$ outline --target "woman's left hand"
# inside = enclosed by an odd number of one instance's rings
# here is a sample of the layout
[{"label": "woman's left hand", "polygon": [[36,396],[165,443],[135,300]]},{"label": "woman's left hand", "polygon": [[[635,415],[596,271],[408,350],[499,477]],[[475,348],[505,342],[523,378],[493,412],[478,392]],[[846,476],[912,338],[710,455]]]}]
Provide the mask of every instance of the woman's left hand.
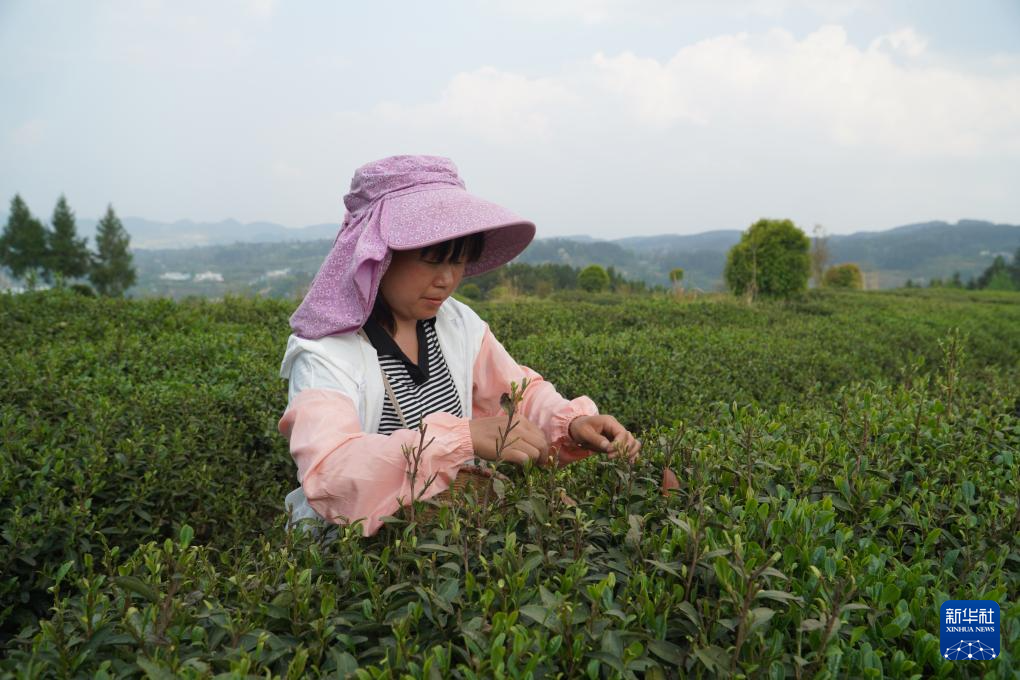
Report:
[{"label": "woman's left hand", "polygon": [[591,416],[578,416],[571,421],[568,428],[569,436],[578,444],[587,449],[608,453],[610,458],[615,458],[618,452],[627,453],[631,462],[635,461],[642,444],[611,415],[593,415]]}]

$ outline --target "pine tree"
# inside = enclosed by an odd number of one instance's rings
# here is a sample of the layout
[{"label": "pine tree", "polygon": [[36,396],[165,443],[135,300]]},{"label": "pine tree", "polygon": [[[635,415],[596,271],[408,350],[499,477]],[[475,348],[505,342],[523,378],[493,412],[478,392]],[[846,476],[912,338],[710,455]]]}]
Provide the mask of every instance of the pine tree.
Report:
[{"label": "pine tree", "polygon": [[81,278],[89,272],[90,256],[86,243],[87,238],[78,238],[77,234],[74,214],[71,210],[64,195],[61,195],[57,202],[51,222],[53,229],[49,236],[49,267],[55,275],[68,279]]},{"label": "pine tree", "polygon": [[47,261],[47,231],[43,223],[33,216],[22,198],[16,194],[11,202],[10,214],[0,239],[0,263],[8,267],[16,278],[28,278],[30,287],[34,287],[34,281],[40,276],[47,281],[51,280]]},{"label": "pine tree", "polygon": [[1000,274],[1007,273],[1008,268],[1005,259],[1002,255],[997,255],[990,266],[984,270],[977,280],[977,287],[980,289],[985,289],[989,287],[991,280]]},{"label": "pine tree", "polygon": [[109,205],[106,213],[97,226],[96,242],[97,252],[92,265],[89,278],[96,290],[102,295],[117,297],[123,296],[124,292],[134,284],[138,276],[132,264],[133,257],[128,249],[130,238],[119,219],[115,214],[112,205]]}]

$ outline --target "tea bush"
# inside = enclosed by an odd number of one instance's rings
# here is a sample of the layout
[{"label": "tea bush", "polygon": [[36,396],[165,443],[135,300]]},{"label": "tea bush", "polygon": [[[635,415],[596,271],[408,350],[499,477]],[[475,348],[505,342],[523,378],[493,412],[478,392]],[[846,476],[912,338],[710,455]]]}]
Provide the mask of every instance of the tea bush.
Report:
[{"label": "tea bush", "polygon": [[[285,530],[280,513],[283,495],[293,486],[293,465],[275,426],[286,400],[285,383],[275,377],[293,304],[259,300],[110,301],[55,292],[0,298],[0,327],[4,328],[0,546],[3,677],[183,677],[350,674],[360,677],[677,677],[681,676],[850,677],[1012,676],[1020,649],[1020,307],[1014,294],[918,295],[846,293],[761,305],[643,299],[564,306],[530,300],[477,307],[512,353],[571,394],[587,391],[604,409],[641,428],[645,451],[636,465],[594,457],[558,471],[509,469],[494,512],[482,513],[473,501],[412,524],[396,517],[374,538],[360,540],[356,526],[299,535]],[[938,650],[938,604],[949,598],[995,599],[1002,608],[1002,656],[994,662],[944,662]],[[664,467],[677,471],[680,488],[661,493]]]},{"label": "tea bush", "polygon": [[546,301],[478,305],[477,309],[517,360],[536,368],[565,394],[587,394],[630,427],[640,429],[690,416],[718,401],[750,403],[766,406],[829,398],[835,389],[854,380],[896,379],[903,367],[922,357],[930,367],[940,360],[939,340],[954,326],[966,334],[970,360],[963,369],[980,384],[980,374],[989,367],[1015,370],[1020,352],[1020,306],[1016,295],[952,294],[943,297],[824,292],[789,302],[760,303],[753,308],[729,298],[682,303],[669,299],[607,297],[599,303],[573,302],[568,306]]},{"label": "tea bush", "polygon": [[5,334],[0,387],[4,396],[0,417],[5,439],[0,481],[4,501],[0,514],[4,543],[0,556],[0,621],[6,634],[46,611],[45,589],[61,562],[97,550],[102,541],[126,547],[171,534],[180,523],[191,523],[200,538],[225,547],[253,534],[253,529],[277,511],[292,473],[274,421],[286,396],[273,369],[281,345],[272,328],[286,325],[286,313],[273,317],[273,307],[256,310],[247,302],[175,304],[165,301],[145,302],[84,300],[76,295],[55,293],[4,298],[0,321]]}]

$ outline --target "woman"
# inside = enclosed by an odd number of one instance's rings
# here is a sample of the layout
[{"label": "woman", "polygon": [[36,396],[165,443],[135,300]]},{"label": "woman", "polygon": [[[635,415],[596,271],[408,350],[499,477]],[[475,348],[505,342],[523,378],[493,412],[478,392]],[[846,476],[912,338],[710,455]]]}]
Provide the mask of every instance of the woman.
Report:
[{"label": "woman", "polygon": [[588,396],[567,400],[530,368],[517,365],[473,310],[450,297],[463,277],[483,273],[504,264],[522,252],[535,235],[535,226],[501,207],[468,194],[450,159],[432,156],[394,156],[359,167],[344,201],[348,211],[333,247],[290,321],[292,329],[280,374],[289,380],[289,403],[278,428],[288,439],[301,486],[286,497],[293,521],[313,517],[339,523],[363,520],[364,534],[371,535],[412,496],[403,447],[419,444],[418,422],[425,423],[430,444],[423,450],[417,480],[435,479],[420,498],[429,498],[447,489],[460,469],[476,459],[496,460],[496,441],[507,419],[499,403],[512,384],[528,379],[511,435],[499,458],[519,464],[547,460],[554,445],[561,465],[583,458],[592,451],[637,453],[641,444],[611,416],[600,414]]}]

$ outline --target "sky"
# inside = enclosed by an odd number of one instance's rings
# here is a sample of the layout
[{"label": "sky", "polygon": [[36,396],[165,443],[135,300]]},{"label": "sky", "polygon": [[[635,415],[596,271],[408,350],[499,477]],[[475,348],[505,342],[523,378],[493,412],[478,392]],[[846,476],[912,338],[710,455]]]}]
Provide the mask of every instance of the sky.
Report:
[{"label": "sky", "polygon": [[0,213],[17,192],[35,214],[48,219],[61,192],[80,218],[98,218],[111,203],[118,214],[162,221],[272,221],[292,228],[343,220],[343,196],[358,165],[394,154],[434,154],[453,158],[469,190],[536,222],[539,237],[585,234],[601,238],[745,228],[761,217],[790,218],[809,233],[817,224],[836,235],[932,220],[978,219],[1020,224],[1020,2],[1013,0],[508,0],[401,2],[222,0],[217,2],[0,0]]}]

